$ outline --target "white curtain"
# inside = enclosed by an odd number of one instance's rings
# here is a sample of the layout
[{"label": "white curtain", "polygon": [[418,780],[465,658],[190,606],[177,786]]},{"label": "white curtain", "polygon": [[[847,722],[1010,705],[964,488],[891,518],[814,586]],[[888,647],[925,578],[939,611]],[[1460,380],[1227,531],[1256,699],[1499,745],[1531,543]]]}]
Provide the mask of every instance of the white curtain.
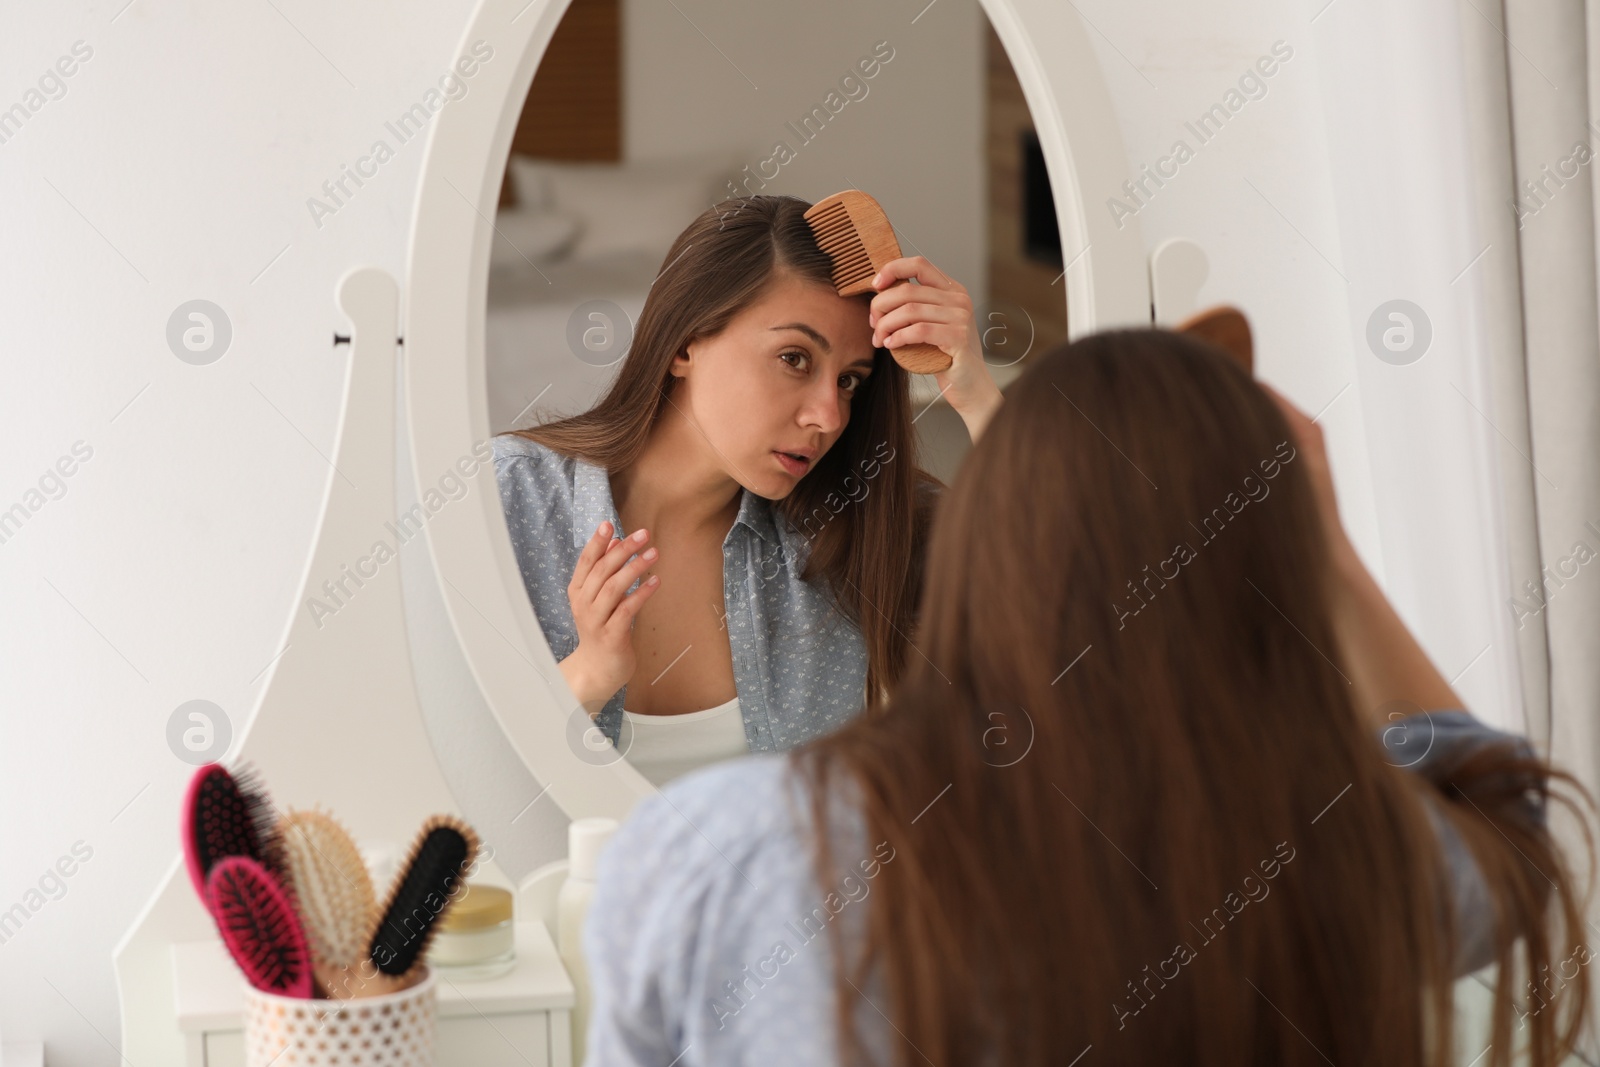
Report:
[{"label": "white curtain", "polygon": [[1597,201],[1600,173],[1591,162],[1600,152],[1600,3],[1506,0],[1500,54],[1507,82],[1512,189],[1501,205],[1513,222],[1520,269],[1521,351],[1509,344],[1500,354],[1497,404],[1508,421],[1501,425],[1523,454],[1509,448],[1501,454],[1514,534],[1521,542],[1509,606],[1522,625],[1524,686],[1531,733],[1594,782],[1600,769],[1600,419],[1600,291],[1597,287]]},{"label": "white curtain", "polygon": [[[1499,437],[1499,472],[1511,561],[1506,609],[1514,617],[1528,734],[1600,798],[1600,449],[1600,211],[1600,0],[1463,0],[1462,20],[1479,214],[1493,243],[1513,253],[1485,256],[1484,267],[1494,275],[1484,311],[1493,341],[1493,420]],[[1600,913],[1591,912],[1590,943],[1600,945]],[[1584,1059],[1596,1062],[1592,1035]],[[1575,844],[1569,824],[1556,827]]]}]

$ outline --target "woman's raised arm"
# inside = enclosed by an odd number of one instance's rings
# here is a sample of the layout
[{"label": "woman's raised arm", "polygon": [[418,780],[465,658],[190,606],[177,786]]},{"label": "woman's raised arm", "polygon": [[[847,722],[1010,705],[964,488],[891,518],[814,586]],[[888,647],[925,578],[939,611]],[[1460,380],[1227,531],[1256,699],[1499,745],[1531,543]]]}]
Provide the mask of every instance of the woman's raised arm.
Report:
[{"label": "woman's raised arm", "polygon": [[1385,725],[1390,719],[1380,710],[1399,701],[1423,711],[1464,708],[1462,701],[1425,653],[1357,554],[1340,523],[1321,428],[1269,386],[1261,383],[1283,412],[1293,434],[1296,447],[1313,483],[1330,551],[1331,606],[1344,669],[1354,688],[1354,701],[1360,712],[1376,725]]}]

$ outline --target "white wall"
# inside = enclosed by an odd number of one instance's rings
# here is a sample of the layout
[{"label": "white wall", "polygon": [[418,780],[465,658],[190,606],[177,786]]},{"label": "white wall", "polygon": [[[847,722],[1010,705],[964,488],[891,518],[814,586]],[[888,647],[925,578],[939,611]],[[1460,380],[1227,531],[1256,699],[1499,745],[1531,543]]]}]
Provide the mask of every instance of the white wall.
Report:
[{"label": "white wall", "polygon": [[[355,263],[372,263],[403,277],[408,221],[423,143],[394,144],[383,123],[415,102],[448,65],[471,5],[435,2],[339,9],[291,0],[249,7],[119,1],[41,6],[7,14],[0,36],[0,109],[11,105],[79,39],[94,50],[57,99],[44,104],[0,150],[0,360],[0,510],[20,501],[33,512],[0,549],[0,910],[26,900],[51,866],[81,840],[92,856],[0,946],[0,1026],[9,1041],[43,1039],[52,1066],[113,1063],[119,1025],[110,954],[176,854],[179,797],[192,769],[167,748],[167,721],[179,704],[201,697],[222,706],[237,732],[254,706],[299,591],[339,415],[345,355],[332,347],[335,281]],[[208,367],[182,363],[166,345],[168,315],[195,297],[222,305],[234,326],[230,351]],[[305,201],[384,136],[397,152],[336,215],[315,227]],[[35,511],[28,492],[81,439],[93,454]]]},{"label": "white wall", "polygon": [[[331,7],[290,0],[251,7],[117,1],[32,8],[0,32],[0,108],[8,107],[80,39],[93,54],[0,150],[0,342],[7,387],[0,391],[0,511],[20,502],[28,516],[0,548],[0,911],[29,900],[50,867],[81,841],[91,856],[0,945],[0,1026],[9,1041],[44,1039],[52,1065],[113,1063],[118,1016],[109,955],[175,854],[177,802],[191,769],[167,747],[167,721],[184,701],[214,700],[239,728],[253,705],[294,603],[328,467],[344,366],[332,287],[349,266],[369,262],[400,276],[422,141],[397,146],[383,124],[419,99],[450,63],[469,3]],[[1452,428],[1444,455],[1381,453],[1382,491],[1374,496],[1370,448],[1395,442],[1361,417],[1373,403],[1355,340],[1371,294],[1339,278],[1380,258],[1386,239],[1454,251],[1448,196],[1399,235],[1367,234],[1353,262],[1341,250],[1381,205],[1382,190],[1331,168],[1323,91],[1363,92],[1368,103],[1405,91],[1422,123],[1450,105],[1421,88],[1454,74],[1437,51],[1419,50],[1380,68],[1382,81],[1351,85],[1318,66],[1319,35],[1344,18],[1336,46],[1347,63],[1370,9],[1344,0],[1309,28],[1311,11],[1249,0],[1222,5],[1081,0],[1124,123],[1131,168],[1155,160],[1279,38],[1295,55],[1138,215],[1148,245],[1172,235],[1199,240],[1214,265],[1204,299],[1241,303],[1256,324],[1262,372],[1314,412],[1356,382],[1326,413],[1344,512],[1364,551],[1395,574],[1438,553],[1419,585],[1401,586],[1403,608],[1449,675],[1478,650],[1488,597],[1480,579],[1479,488],[1462,474],[1478,455],[1470,426]],[[644,121],[628,125],[629,151],[658,152],[692,129],[741,122],[753,133],[822,94],[835,75],[881,36],[894,41],[898,57],[836,130],[864,165],[845,180],[896,192],[884,200],[912,238],[977,171],[974,159],[920,157],[908,141],[871,168],[881,101],[939,79],[970,8],[915,0],[860,9],[860,46],[810,51],[802,29],[741,38],[717,6],[675,0],[760,86],[752,92],[671,5],[631,5],[630,26],[652,24],[648,36],[707,78],[704,97],[669,126],[670,99],[631,100]],[[180,362],[164,338],[171,311],[195,297],[221,304],[234,326],[232,349],[209,367]],[[305,202],[383,137],[397,154],[319,229]],[[1423,515],[1402,490],[1432,462],[1455,474],[1465,496],[1442,494]],[[1461,681],[1470,698],[1496,714],[1496,651]],[[1357,122],[1338,125],[1341,151],[1386,144],[1383,130]],[[821,143],[794,163],[794,178],[834,186]],[[1426,438],[1454,393],[1433,393],[1410,416]],[[58,488],[42,479],[81,440],[92,453]],[[973,254],[960,236],[926,252],[937,262]],[[939,132],[941,113],[930,108],[919,136]],[[1454,180],[1445,157],[1432,174],[1447,189]],[[1447,337],[1452,310],[1434,320]]]},{"label": "white wall", "polygon": [[[1252,321],[1258,374],[1284,389],[1314,416],[1352,379],[1355,358],[1345,324],[1347,316],[1334,191],[1320,109],[1317,57],[1303,11],[1248,1],[1221,10],[1162,5],[1163,17],[1154,19],[1128,5],[1094,4],[1083,9],[1100,33],[1093,36],[1125,126],[1131,179],[1153,170],[1183,141],[1193,153],[1187,162],[1164,165],[1177,173],[1137,201],[1121,189],[1102,190],[1096,207],[1113,198],[1135,209],[1148,249],[1177,236],[1197,241],[1208,253],[1211,275],[1200,295],[1200,304],[1237,303]],[[1360,408],[1347,393],[1320,420],[1351,477],[1340,498],[1344,520],[1370,559],[1376,557],[1376,517],[1359,473],[1367,467]],[[1200,119],[1215,105],[1238,107],[1225,122],[1203,129]],[[1250,74],[1259,78],[1260,89],[1228,98]]]},{"label": "white wall", "polygon": [[[984,127],[984,18],[975,0],[943,0],[912,22],[927,2],[865,5],[844,0],[763,6],[757,19],[745,0],[715,0],[690,6],[628,0],[625,6],[625,153],[643,159],[747,144],[749,173],[757,176],[779,140],[796,153],[765,188],[753,182],[747,191],[797,195],[814,201],[845,188],[862,188],[878,199],[896,226],[904,255],[922,254],[959,281],[981,302],[987,292]],[[804,144],[791,128],[831,91],[840,93],[839,81],[882,40],[893,56],[872,80],[860,79],[868,91],[862,99],[849,102],[814,140]]]},{"label": "white wall", "polygon": [[[1457,7],[1440,1],[1401,10],[1378,0],[1320,0],[1307,8],[1247,0],[1226,6],[1096,2],[1080,3],[1123,121],[1132,177],[1187,142],[1194,155],[1136,213],[1148,249],[1173,236],[1196,240],[1209,254],[1212,273],[1199,304],[1227,302],[1241,306],[1254,326],[1258,373],[1319,420],[1327,438],[1343,520],[1361,552],[1435,662],[1470,707],[1489,721],[1522,730],[1514,646],[1505,605],[1509,590],[1493,489],[1496,432],[1471,406],[1487,411],[1483,328],[1475,316],[1478,276],[1465,269],[1489,242],[1480,233],[1466,132]],[[1431,349],[1411,366],[1380,361],[1366,343],[1367,320],[1380,304],[1400,297],[1423,306],[1434,328]],[[1230,102],[1238,110],[1204,143],[1191,127],[1280,43],[1274,74]]]}]

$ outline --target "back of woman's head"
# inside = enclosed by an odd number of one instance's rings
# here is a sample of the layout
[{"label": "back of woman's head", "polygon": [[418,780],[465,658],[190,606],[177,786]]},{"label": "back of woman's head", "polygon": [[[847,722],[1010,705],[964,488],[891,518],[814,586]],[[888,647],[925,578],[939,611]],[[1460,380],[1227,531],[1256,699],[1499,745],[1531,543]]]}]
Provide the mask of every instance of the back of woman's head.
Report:
[{"label": "back of woman's head", "polygon": [[[1166,330],[1122,330],[1096,334],[1042,355],[1016,384],[939,507],[911,670],[886,709],[796,753],[814,783],[818,819],[835,767],[858,784],[872,840],[888,840],[896,857],[878,874],[868,953],[886,963],[896,1025],[932,1062],[1065,1063],[1087,1047],[1098,1063],[1418,1063],[1443,1044],[1425,1036],[1423,993],[1441,1010],[1452,987],[1444,884],[1417,779],[1385,762],[1375,731],[1354,705],[1331,618],[1329,554],[1307,468],[1275,403],[1217,348]],[[857,985],[872,960],[850,962]],[[818,863],[832,863],[825,835]]]}]

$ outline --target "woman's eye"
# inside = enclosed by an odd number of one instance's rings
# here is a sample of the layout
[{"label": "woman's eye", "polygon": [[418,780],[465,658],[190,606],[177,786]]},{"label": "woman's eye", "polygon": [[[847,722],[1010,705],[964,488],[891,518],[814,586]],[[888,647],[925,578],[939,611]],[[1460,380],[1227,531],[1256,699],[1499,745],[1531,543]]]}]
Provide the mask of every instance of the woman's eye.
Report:
[{"label": "woman's eye", "polygon": [[[778,358],[794,369],[804,372],[811,357],[806,352],[799,350],[788,350],[780,353]],[[845,389],[850,395],[854,395],[866,381],[865,376],[852,372],[839,377],[840,387]]]}]

